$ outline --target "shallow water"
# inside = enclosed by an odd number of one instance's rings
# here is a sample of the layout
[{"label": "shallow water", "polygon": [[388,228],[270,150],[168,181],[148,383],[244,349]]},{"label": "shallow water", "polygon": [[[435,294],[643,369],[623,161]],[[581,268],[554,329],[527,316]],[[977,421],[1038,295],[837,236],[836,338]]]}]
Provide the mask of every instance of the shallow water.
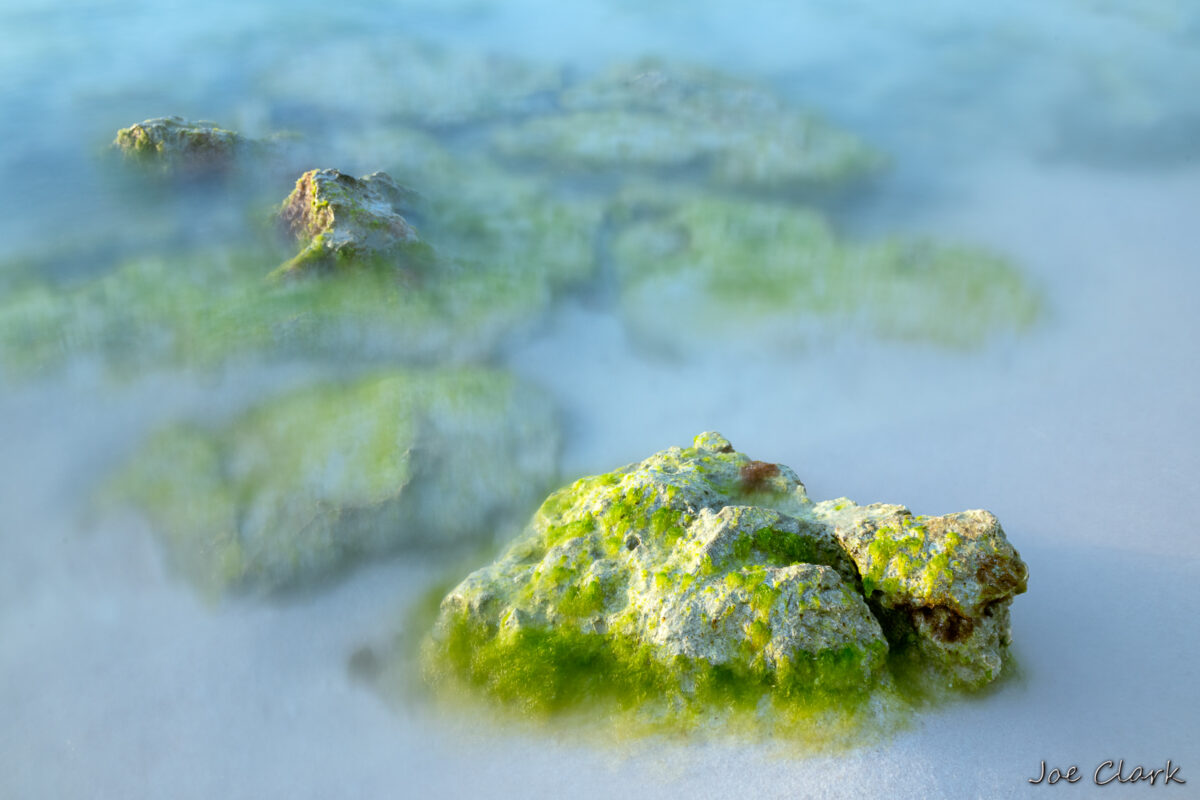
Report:
[{"label": "shallow water", "polygon": [[[508,796],[647,796],[1008,797],[1027,793],[1040,765],[1079,765],[1085,789],[1097,764],[1111,758],[1155,768],[1171,758],[1189,781],[1200,767],[1195,629],[1188,592],[1200,576],[1200,540],[1189,521],[1200,473],[1196,388],[1200,178],[1197,101],[1178,89],[1200,76],[1195,47],[1200,20],[1183,2],[1014,4],[947,15],[936,2],[894,11],[884,3],[758,3],[735,12],[721,4],[590,2],[565,7],[525,0],[507,4],[410,2],[382,16],[372,3],[235,6],[130,2],[99,9],[85,3],[4,5],[0,26],[25,31],[0,52],[0,161],[9,176],[0,232],[4,256],[83,253],[48,265],[72,281],[106,268],[102,254],[238,234],[239,214],[126,220],[98,152],[121,125],[166,113],[205,117],[257,135],[288,126],[309,135],[318,157],[339,152],[358,173],[374,169],[365,145],[323,145],[344,121],[323,109],[275,101],[262,87],[271,67],[312,45],[414,36],[586,69],[645,52],[688,58],[765,79],[891,153],[895,168],[867,194],[844,201],[838,227],[862,235],[906,231],[990,245],[1007,254],[1046,295],[1048,312],[1034,330],[972,350],[839,338],[784,352],[730,345],[676,355],[642,347],[603,304],[568,299],[501,352],[499,362],[546,388],[562,408],[564,476],[609,469],[714,428],[751,456],[793,466],[813,497],[898,502],[927,515],[983,506],[995,512],[1030,567],[1030,590],[1012,606],[1019,677],[997,691],[920,716],[912,729],[857,752],[810,758],[771,744],[644,742],[607,747],[436,713],[420,703],[393,709],[351,675],[346,662],[360,644],[384,645],[406,621],[405,609],[461,563],[428,552],[371,565],[314,594],[274,601],[207,604],[168,570],[144,522],[91,518],[87,498],[94,483],[151,428],[173,418],[223,417],[267,392],[311,381],[314,365],[235,366],[218,376],[174,368],[114,384],[88,362],[31,382],[8,382],[0,396],[0,794],[17,797]],[[387,114],[386,86],[345,83],[345,111],[357,125]],[[1142,790],[1108,785],[1114,797]]]}]

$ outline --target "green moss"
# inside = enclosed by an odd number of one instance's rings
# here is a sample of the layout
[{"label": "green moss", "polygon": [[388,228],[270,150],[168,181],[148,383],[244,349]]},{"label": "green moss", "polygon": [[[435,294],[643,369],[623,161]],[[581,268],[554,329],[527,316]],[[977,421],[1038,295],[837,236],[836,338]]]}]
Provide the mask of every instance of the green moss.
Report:
[{"label": "green moss", "polygon": [[[954,348],[976,348],[994,333],[1026,331],[1041,315],[1043,300],[1013,265],[994,253],[961,245],[897,239],[863,243],[842,241],[818,212],[781,205],[688,196],[684,201],[661,198],[646,201],[647,211],[619,230],[612,245],[613,262],[621,285],[623,312],[641,334],[653,337],[689,338],[693,343],[752,336],[758,329],[792,332],[785,340],[833,329],[890,340],[930,342]],[[657,299],[668,289],[684,313],[664,313]]]},{"label": "green moss", "polygon": [[772,634],[770,624],[760,619],[755,619],[748,627],[747,636],[751,645],[755,651],[763,649],[770,640]]},{"label": "green moss", "polygon": [[[274,248],[247,246],[224,251],[218,248],[137,259],[93,280],[65,288],[42,282],[28,282],[0,296],[0,365],[16,373],[52,369],[79,355],[98,356],[118,374],[166,364],[209,368],[236,357],[254,355],[329,357],[345,362],[453,360],[494,347],[499,333],[539,310],[547,298],[536,285],[501,273],[469,271],[441,276],[413,286],[397,279],[395,268],[338,271],[308,279],[281,281],[263,280],[280,258]],[[299,258],[324,258],[320,250],[306,250]]]},{"label": "green moss", "polygon": [[[863,681],[863,665],[880,655],[849,648],[786,659],[781,669],[772,672],[759,667],[716,666],[678,656],[665,663],[648,648],[625,636],[586,632],[569,625],[498,630],[471,622],[466,615],[457,615],[440,630],[438,638],[427,641],[422,656],[423,673],[432,687],[444,696],[455,696],[464,686],[523,714],[538,717],[569,710],[603,710],[596,718],[618,711],[626,714],[610,720],[617,725],[651,724],[681,731],[714,714],[761,718],[761,701],[774,702],[779,723],[804,718],[821,711],[849,717],[864,706],[878,685]],[[765,623],[754,622],[747,636],[761,649],[771,634]]]}]

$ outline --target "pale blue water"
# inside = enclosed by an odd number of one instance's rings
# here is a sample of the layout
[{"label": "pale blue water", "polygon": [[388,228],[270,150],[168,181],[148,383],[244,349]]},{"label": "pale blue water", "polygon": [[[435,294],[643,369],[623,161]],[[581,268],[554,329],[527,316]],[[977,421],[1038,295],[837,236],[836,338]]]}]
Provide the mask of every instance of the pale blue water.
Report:
[{"label": "pale blue water", "polygon": [[[568,301],[500,359],[556,396],[565,418],[564,472],[605,470],[716,428],[745,452],[795,467],[813,496],[905,503],[921,514],[985,506],[996,512],[1031,567],[1030,593],[1014,603],[1014,632],[1025,681],[937,714],[881,747],[832,759],[796,759],[756,745],[656,743],[611,752],[408,708],[396,712],[346,676],[345,659],[359,643],[387,641],[404,609],[446,565],[404,561],[373,566],[322,595],[290,604],[205,606],[169,573],[145,528],[93,525],[80,515],[88,485],[155,422],[242,406],[262,391],[304,379],[290,367],[253,375],[154,374],[114,387],[82,365],[68,375],[0,387],[0,709],[0,797],[535,796],[1001,797],[1023,795],[1040,762],[1079,764],[1086,782],[1058,791],[1084,796],[1094,767],[1108,757],[1156,767],[1171,757],[1186,778],[1200,780],[1196,640],[1189,593],[1200,575],[1200,539],[1194,531],[1200,452],[1197,411],[1200,167],[1200,10],[1191,2],[1020,2],[965,8],[937,2],[614,2],[198,3],[0,2],[0,258],[23,257],[69,282],[105,270],[125,254],[244,234],[246,215],[217,197],[143,205],[131,224],[122,181],[100,155],[118,128],[156,115],[183,114],[259,135],[287,128],[304,134],[316,164],[371,171],[371,150],[339,143],[336,133],[383,124],[407,77],[352,59],[353,52],[407,37],[584,72],[642,53],[682,58],[762,80],[890,152],[895,168],[867,193],[838,208],[838,226],[854,232],[908,231],[979,242],[1008,253],[1048,298],[1049,315],[1033,332],[965,354],[882,342],[733,358],[710,352],[669,360],[633,345],[610,311]],[[279,96],[273,76],[307,52],[343,54],[317,66],[335,92]]]}]

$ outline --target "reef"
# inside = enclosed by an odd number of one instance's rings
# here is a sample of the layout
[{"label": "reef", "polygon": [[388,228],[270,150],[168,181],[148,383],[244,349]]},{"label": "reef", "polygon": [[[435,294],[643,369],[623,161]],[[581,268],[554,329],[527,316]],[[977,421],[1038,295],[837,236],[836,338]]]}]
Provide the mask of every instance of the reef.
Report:
[{"label": "reef", "polygon": [[475,368],[391,372],[345,384],[334,383],[305,388],[268,401],[219,426],[177,424],[153,434],[110,482],[104,493],[109,504],[134,507],[164,543],[172,566],[208,594],[293,588],[331,575],[357,561],[405,548],[483,542],[517,526],[554,478],[559,436],[551,403],[544,395],[503,372]]},{"label": "reef", "polygon": [[750,460],[717,433],[700,434],[689,449],[672,448],[615,471],[582,479],[549,495],[525,530],[494,563],[473,573],[446,595],[423,655],[426,674],[436,687],[465,686],[526,711],[558,710],[613,696],[625,706],[651,706],[661,714],[738,704],[757,713],[767,707],[856,708],[897,691],[896,670],[918,665],[922,687],[955,691],[981,688],[1003,673],[1010,643],[1009,604],[1026,587],[1027,569],[993,515],[982,510],[935,517],[914,516],[902,505],[858,505],[844,498],[813,503],[795,473],[786,466]]}]

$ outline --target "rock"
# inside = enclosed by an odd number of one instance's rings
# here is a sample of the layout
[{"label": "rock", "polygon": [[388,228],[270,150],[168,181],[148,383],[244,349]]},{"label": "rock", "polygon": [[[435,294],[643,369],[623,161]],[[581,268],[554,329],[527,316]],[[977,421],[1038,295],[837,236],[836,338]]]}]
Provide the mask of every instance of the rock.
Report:
[{"label": "rock", "polygon": [[1028,571],[992,513],[976,510],[930,518],[913,515],[903,506],[878,504],[861,507],[843,498],[816,504],[812,515],[830,527],[861,573],[863,593],[872,604],[892,641],[915,645],[920,657],[939,668],[953,686],[978,687],[999,677],[1010,640],[1009,607],[1014,596],[1025,591]]},{"label": "rock", "polygon": [[897,237],[861,244],[837,238],[825,218],[814,210],[753,201],[691,196],[677,197],[655,190],[627,193],[610,248],[611,259],[620,290],[621,311],[630,327],[646,341],[673,349],[731,347],[791,349],[836,335],[935,343],[951,347],[974,347],[999,332],[1026,330],[1040,315],[1041,298],[1008,261],[981,249]]},{"label": "rock", "polygon": [[490,539],[530,512],[555,472],[559,437],[551,404],[545,396],[502,372],[481,369],[394,372],[345,385],[326,385],[300,390],[261,405],[216,429],[180,424],[153,435],[112,482],[107,494],[139,508],[165,543],[171,565],[208,593],[235,590],[269,591],[323,578],[359,560],[411,546],[443,546]]},{"label": "rock", "polygon": [[610,473],[582,479],[548,496],[525,531],[496,562],[471,574],[446,596],[425,653],[427,674],[438,684],[466,683],[525,708],[547,710],[613,694],[632,702],[690,706],[739,698],[754,709],[764,698],[838,706],[863,704],[874,690],[890,686],[889,647],[915,651],[942,684],[976,687],[997,678],[1009,640],[1007,607],[1025,587],[1025,567],[991,514],[979,511],[933,519],[913,518],[902,506],[856,506],[844,500],[813,504],[792,469],[749,459],[718,434],[704,433],[687,449],[672,448]]},{"label": "rock", "polygon": [[884,165],[884,159],[855,136],[826,123],[814,114],[791,107],[764,87],[704,69],[648,60],[618,67],[563,92],[560,99],[561,113],[542,115],[498,128],[492,139],[497,150],[508,157],[549,161],[558,166],[589,170],[645,171],[648,167],[672,175],[691,171],[711,182],[729,187],[763,189],[828,189],[874,173]]},{"label": "rock", "polygon": [[294,274],[304,271],[388,261],[400,265],[413,265],[429,257],[428,247],[422,243],[415,228],[401,214],[412,208],[417,198],[415,192],[400,186],[386,173],[379,172],[357,179],[333,169],[307,171],[297,181],[295,187],[280,209],[279,218],[290,234],[300,242],[303,248],[297,256],[279,269],[279,274]]},{"label": "rock", "polygon": [[120,130],[112,145],[125,156],[157,171],[168,174],[182,173],[191,175],[218,174],[231,170],[238,158],[252,145],[249,141],[233,131],[220,128],[215,123],[204,121],[191,122],[177,115],[147,120]]}]

